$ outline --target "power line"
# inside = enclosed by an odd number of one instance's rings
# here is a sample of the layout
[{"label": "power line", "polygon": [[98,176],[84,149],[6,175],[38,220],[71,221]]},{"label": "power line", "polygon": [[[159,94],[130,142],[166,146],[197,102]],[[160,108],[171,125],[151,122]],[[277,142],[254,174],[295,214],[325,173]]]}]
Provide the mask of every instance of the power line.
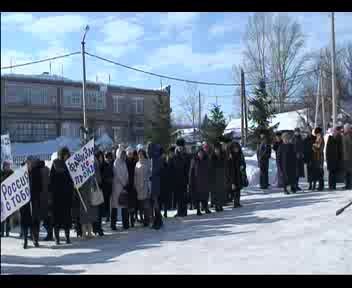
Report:
[{"label": "power line", "polygon": [[[181,78],[169,76],[156,73],[147,71],[129,66],[112,60],[86,52],[86,54],[92,57],[109,63],[114,64],[121,67],[138,72],[161,78],[177,81],[196,84],[212,86],[220,86],[235,87],[239,87],[242,85],[239,83],[220,83],[208,82],[192,80]],[[309,74],[314,73],[319,69],[315,69],[315,70],[308,71],[301,74],[296,75],[289,77],[284,80],[285,82],[290,81],[296,81],[297,79],[298,78],[303,77]],[[266,85],[281,82],[283,81],[281,81],[273,80],[275,81],[270,81],[266,82]],[[259,84],[257,83],[246,83],[246,86],[256,86]]]},{"label": "power line", "polygon": [[0,68],[2,70],[10,69],[20,67],[36,64],[45,62],[59,59],[68,57],[82,53],[80,52],[74,52],[72,53],[71,53],[59,56],[48,58],[40,60],[24,63],[16,65],[12,65],[3,67]]}]

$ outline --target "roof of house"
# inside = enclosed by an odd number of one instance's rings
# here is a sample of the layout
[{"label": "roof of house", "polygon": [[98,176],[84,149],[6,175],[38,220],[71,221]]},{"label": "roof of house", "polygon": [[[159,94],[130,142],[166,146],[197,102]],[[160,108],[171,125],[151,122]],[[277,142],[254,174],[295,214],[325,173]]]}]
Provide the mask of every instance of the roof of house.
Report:
[{"label": "roof of house", "polygon": [[[1,75],[1,79],[12,80],[43,81],[48,82],[71,85],[74,84],[81,84],[81,82],[57,75],[46,73],[41,74],[37,75],[25,74],[15,74],[11,73],[9,74],[5,74]],[[167,92],[166,87],[163,87],[163,89],[149,89],[133,87],[118,85],[112,85],[104,83],[99,83],[91,81],[86,81],[87,85],[95,86],[101,88],[105,86],[109,87],[111,89],[125,90],[134,91],[138,91],[143,92],[141,91],[152,92]]]},{"label": "roof of house", "polygon": [[[275,117],[271,119],[271,121],[270,125],[274,125],[279,124],[277,128],[278,131],[287,130],[294,130],[294,128],[300,127],[306,123],[307,119],[307,113],[306,109],[301,109],[303,110],[299,110],[288,112],[283,113],[275,114]],[[230,121],[230,122],[225,129],[225,134],[232,132],[236,133],[240,133],[241,131],[241,118],[237,118]],[[250,119],[248,123],[249,127],[254,123]]]}]

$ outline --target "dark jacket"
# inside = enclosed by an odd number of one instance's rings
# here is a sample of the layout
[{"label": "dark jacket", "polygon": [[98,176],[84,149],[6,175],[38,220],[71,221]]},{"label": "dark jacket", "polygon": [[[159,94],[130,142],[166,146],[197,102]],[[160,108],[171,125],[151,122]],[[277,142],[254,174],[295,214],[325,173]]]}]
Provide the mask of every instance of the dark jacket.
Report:
[{"label": "dark jacket", "polygon": [[304,143],[302,138],[300,135],[294,137],[293,142],[295,148],[296,158],[296,177],[303,177],[305,176],[304,167]]},{"label": "dark jacket", "polygon": [[226,185],[227,181],[226,176],[226,169],[227,161],[226,161],[224,156],[222,155],[219,157],[214,154],[211,156],[210,167],[210,190],[214,195],[214,204],[218,206],[222,206],[226,203],[227,197]]},{"label": "dark jacket", "polygon": [[72,218],[71,213],[73,198],[75,197],[75,205],[80,204],[79,200],[74,189],[74,185],[64,160],[57,159],[53,161],[52,167],[50,173],[50,188],[52,192],[53,198],[53,220],[55,225],[64,226],[70,226],[72,222]]},{"label": "dark jacket", "polygon": [[326,153],[327,169],[330,171],[337,171],[341,170],[342,166],[342,160],[343,155],[342,154],[342,144],[341,137],[337,136],[338,137],[330,136],[328,138],[326,149]]},{"label": "dark jacket", "polygon": [[101,166],[102,187],[102,188],[104,196],[104,201],[110,201],[111,194],[112,192],[113,172],[113,162],[109,163],[105,161],[104,161],[102,165]]},{"label": "dark jacket", "polygon": [[295,185],[296,181],[296,171],[297,173],[296,164],[296,157],[294,144],[283,144],[279,147],[278,154],[278,162],[280,166],[282,173],[285,186],[290,185]]},{"label": "dark jacket", "polygon": [[314,144],[316,137],[312,135],[308,135],[303,141],[304,159],[304,163],[306,163],[307,164],[312,162],[313,158],[313,142]]},{"label": "dark jacket", "polygon": [[174,188],[174,183],[173,181],[174,177],[174,173],[172,163],[172,159],[167,160],[163,159],[162,162],[161,171],[160,176],[161,174],[161,190],[160,199],[161,203],[167,207],[171,207],[172,199]]},{"label": "dark jacket", "polygon": [[244,185],[243,180],[245,176],[246,178],[246,165],[245,158],[242,152],[238,152],[240,153],[231,153],[231,155],[229,159],[227,159],[226,172],[226,187],[227,191],[232,189],[232,184],[234,184],[237,190],[238,189],[242,189]]},{"label": "dark jacket", "polygon": [[174,182],[173,180],[174,186],[175,196],[176,200],[184,199],[184,198],[187,193],[187,187],[189,179],[189,169],[190,165],[189,164],[188,155],[185,153],[176,152],[176,154],[172,160],[171,161],[171,168],[174,172]]},{"label": "dark jacket", "polygon": [[206,156],[202,161],[196,156],[191,162],[189,174],[189,182],[190,192],[191,198],[193,202],[204,201],[208,201],[209,197],[209,188],[208,184],[209,174],[209,162]]},{"label": "dark jacket", "polygon": [[37,160],[33,162],[31,171],[29,171],[29,178],[31,197],[32,215],[33,219],[42,220],[46,218],[48,214],[48,196],[45,192],[43,188],[43,182],[44,182],[42,170],[45,166],[44,161]]},{"label": "dark jacket", "polygon": [[271,147],[270,145],[265,143],[261,143],[258,147],[257,152],[257,158],[259,167],[260,167],[264,165],[269,165],[267,164],[271,156]]},{"label": "dark jacket", "polygon": [[137,206],[137,192],[134,185],[134,176],[136,163],[134,159],[127,158],[126,161],[127,171],[128,169],[129,180],[127,189],[128,195],[128,208],[131,209],[135,209]]},{"label": "dark jacket", "polygon": [[150,144],[148,148],[148,154],[151,160],[151,194],[153,199],[156,199],[160,197],[160,176],[162,159],[161,158],[161,146],[157,144]]}]

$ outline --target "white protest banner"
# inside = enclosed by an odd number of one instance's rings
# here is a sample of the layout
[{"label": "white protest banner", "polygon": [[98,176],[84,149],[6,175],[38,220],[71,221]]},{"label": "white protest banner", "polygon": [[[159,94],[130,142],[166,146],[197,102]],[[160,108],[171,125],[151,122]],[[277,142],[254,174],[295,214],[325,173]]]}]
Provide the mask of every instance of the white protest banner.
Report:
[{"label": "white protest banner", "polygon": [[26,164],[25,166],[18,169],[10,176],[5,180],[1,184],[1,221],[2,223],[5,219],[30,201],[31,195],[30,196],[29,176],[27,166]]},{"label": "white protest banner", "polygon": [[77,152],[76,152],[65,162],[74,183],[74,186],[78,189],[95,173],[94,164],[94,139],[92,139],[84,146]]},{"label": "white protest banner", "polygon": [[4,134],[6,135],[1,135],[1,168],[3,164],[6,161],[10,162],[12,165],[13,161],[11,151],[11,143],[9,134]]}]

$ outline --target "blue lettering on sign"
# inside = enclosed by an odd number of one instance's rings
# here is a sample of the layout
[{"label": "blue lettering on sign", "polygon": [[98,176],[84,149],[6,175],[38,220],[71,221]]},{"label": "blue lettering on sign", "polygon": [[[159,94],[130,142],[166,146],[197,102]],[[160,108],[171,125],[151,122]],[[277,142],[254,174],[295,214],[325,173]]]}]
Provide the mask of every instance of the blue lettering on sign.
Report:
[{"label": "blue lettering on sign", "polygon": [[6,201],[7,201],[7,189],[6,185],[1,185],[1,191]]},{"label": "blue lettering on sign", "polygon": [[9,202],[10,201],[6,201],[6,207],[7,211],[10,211],[11,210],[11,206]]}]

